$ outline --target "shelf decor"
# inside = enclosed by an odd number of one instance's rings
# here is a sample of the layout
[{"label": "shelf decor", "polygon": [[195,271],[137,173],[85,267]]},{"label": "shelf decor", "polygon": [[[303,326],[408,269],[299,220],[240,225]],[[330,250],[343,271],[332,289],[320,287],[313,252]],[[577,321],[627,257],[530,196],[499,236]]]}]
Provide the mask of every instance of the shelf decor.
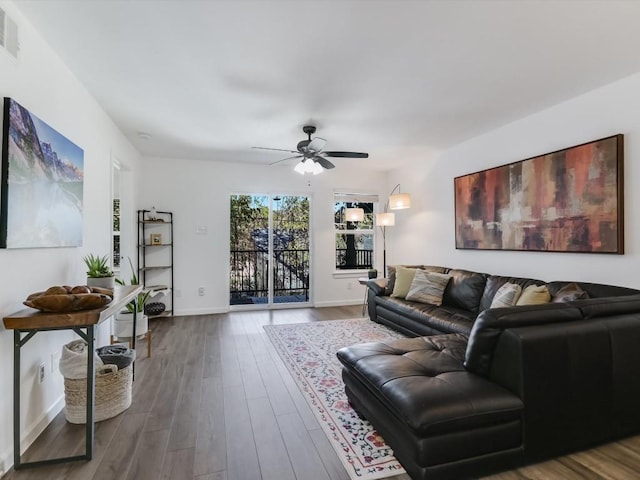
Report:
[{"label": "shelf decor", "polygon": [[84,156],[83,150],[12,99],[4,97],[0,214],[0,248],[76,247],[82,245]]},{"label": "shelf decor", "polygon": [[455,236],[457,249],[501,250],[624,254],[623,203],[623,135],[619,134],[506,165],[454,178],[455,202]]},{"label": "shelf decor", "polygon": [[162,234],[158,233],[154,233],[150,234],[150,244],[153,245],[161,245],[162,243]]}]

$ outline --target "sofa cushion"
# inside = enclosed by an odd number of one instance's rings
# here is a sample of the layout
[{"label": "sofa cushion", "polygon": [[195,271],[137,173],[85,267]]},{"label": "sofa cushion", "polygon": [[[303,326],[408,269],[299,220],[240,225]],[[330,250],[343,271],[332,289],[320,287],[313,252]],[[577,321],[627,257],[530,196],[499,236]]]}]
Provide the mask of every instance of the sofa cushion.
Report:
[{"label": "sofa cushion", "polygon": [[522,293],[522,288],[520,285],[513,283],[506,283],[500,287],[496,293],[492,301],[490,308],[503,308],[508,307],[515,306],[518,299]]},{"label": "sofa cushion", "polygon": [[486,281],[486,274],[459,269],[452,269],[447,272],[452,277],[445,291],[443,298],[443,304],[470,311],[477,314],[482,295],[485,289]]},{"label": "sofa cushion", "polygon": [[408,268],[422,269],[423,270],[439,273],[447,273],[450,268],[436,266],[422,265],[387,265],[387,275],[388,281],[386,286],[385,295],[391,295],[395,286],[396,275],[396,271],[398,266],[402,266]]},{"label": "sofa cushion", "polygon": [[551,296],[546,286],[544,285],[530,285],[524,289],[522,293],[518,299],[516,303],[517,306],[532,305],[537,305],[549,303],[551,299]]},{"label": "sofa cushion", "polygon": [[396,270],[396,278],[395,283],[391,297],[398,298],[405,298],[410,288],[414,278],[417,269],[398,266]]},{"label": "sofa cushion", "polygon": [[[409,301],[386,296],[381,297],[376,297],[377,311],[380,315],[380,309],[384,309],[386,314],[394,317],[398,315],[409,320],[413,323],[424,325],[431,328],[424,331],[432,329],[438,332],[449,333],[460,333],[466,336],[470,333],[473,322],[476,316],[472,312],[445,305],[438,306]],[[415,330],[421,335],[425,334],[419,330]]]},{"label": "sofa cushion", "polygon": [[466,371],[462,364],[467,339],[459,335],[451,334],[355,345],[338,350],[338,357],[351,374],[366,385],[371,392],[398,418],[417,434],[424,436],[477,428],[520,418],[523,405],[518,397],[494,383]]},{"label": "sofa cushion", "polygon": [[514,277],[507,277],[503,276],[489,275],[487,278],[486,285],[480,302],[479,311],[481,312],[490,308],[494,297],[500,287],[506,283],[512,283],[520,285],[524,291],[527,286],[534,285],[545,285],[544,281],[535,279]]},{"label": "sofa cushion", "polygon": [[547,284],[547,286],[552,296],[556,295],[559,290],[569,284],[574,283],[578,285],[582,289],[587,292],[589,298],[611,297],[633,295],[637,294],[638,290],[630,288],[611,285],[582,282],[558,281],[554,281]]},{"label": "sofa cushion", "polygon": [[442,298],[446,287],[450,279],[450,275],[425,271],[423,270],[416,270],[414,277],[409,290],[405,298],[410,301],[432,304],[438,306],[442,305]]},{"label": "sofa cushion", "polygon": [[566,285],[557,291],[553,296],[551,300],[552,303],[560,303],[582,299],[589,298],[587,292],[582,289],[578,284],[574,282]]}]

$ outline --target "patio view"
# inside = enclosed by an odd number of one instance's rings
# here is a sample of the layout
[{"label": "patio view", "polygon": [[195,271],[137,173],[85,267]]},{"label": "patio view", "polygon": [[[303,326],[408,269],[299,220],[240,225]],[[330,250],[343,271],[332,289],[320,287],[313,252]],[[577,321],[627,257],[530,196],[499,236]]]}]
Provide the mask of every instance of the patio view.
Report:
[{"label": "patio view", "polygon": [[230,270],[230,305],[309,302],[309,199],[303,196],[231,195]]},{"label": "patio view", "polygon": [[[309,199],[303,196],[231,195],[230,203],[230,305],[237,305],[309,302],[310,296],[309,286],[310,270]],[[374,202],[352,202],[336,201],[334,205],[334,218],[336,235],[335,250],[335,270],[365,270],[373,267],[373,218]],[[344,219],[345,208],[364,208],[366,218],[361,222],[349,222]]]}]

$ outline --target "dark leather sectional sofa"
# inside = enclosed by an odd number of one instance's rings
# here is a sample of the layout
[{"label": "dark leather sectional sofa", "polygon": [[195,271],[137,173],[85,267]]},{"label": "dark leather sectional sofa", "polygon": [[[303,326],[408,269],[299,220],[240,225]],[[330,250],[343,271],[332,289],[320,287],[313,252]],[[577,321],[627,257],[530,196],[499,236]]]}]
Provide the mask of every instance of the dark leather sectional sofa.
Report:
[{"label": "dark leather sectional sofa", "polygon": [[427,305],[390,297],[391,287],[378,280],[370,280],[368,306],[371,319],[399,330],[413,338],[351,346],[339,351],[346,391],[351,405],[380,432],[412,478],[430,480],[475,478],[621,438],[640,431],[640,291],[628,288],[578,282],[590,298],[561,303],[489,309],[493,297],[500,286],[507,282],[525,286],[546,284],[552,295],[569,282],[545,282],[533,279],[504,277],[441,267],[420,268],[452,275],[440,306]]}]

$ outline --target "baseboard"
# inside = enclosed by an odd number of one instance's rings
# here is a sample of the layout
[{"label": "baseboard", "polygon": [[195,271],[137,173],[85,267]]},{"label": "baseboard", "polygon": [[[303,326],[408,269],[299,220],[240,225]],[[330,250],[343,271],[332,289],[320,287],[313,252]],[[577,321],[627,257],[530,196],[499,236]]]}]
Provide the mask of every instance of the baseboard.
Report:
[{"label": "baseboard", "polygon": [[349,300],[326,301],[320,302],[315,302],[315,307],[336,307],[345,306],[358,305],[362,305],[362,300],[355,300],[351,299]]},{"label": "baseboard", "polygon": [[[176,310],[173,315],[177,316],[202,315],[228,313],[231,311],[229,307],[219,307],[215,308],[204,308],[184,309]],[[354,299],[347,300],[340,300],[330,301],[314,302],[313,307],[334,307],[358,305],[362,305],[362,300]],[[293,304],[286,306],[289,308],[298,308]]]},{"label": "baseboard", "polygon": [[203,315],[213,314],[228,313],[229,311],[229,307],[225,307],[221,308],[219,307],[217,308],[205,308],[183,309],[177,310],[172,314],[175,316]]}]

